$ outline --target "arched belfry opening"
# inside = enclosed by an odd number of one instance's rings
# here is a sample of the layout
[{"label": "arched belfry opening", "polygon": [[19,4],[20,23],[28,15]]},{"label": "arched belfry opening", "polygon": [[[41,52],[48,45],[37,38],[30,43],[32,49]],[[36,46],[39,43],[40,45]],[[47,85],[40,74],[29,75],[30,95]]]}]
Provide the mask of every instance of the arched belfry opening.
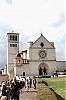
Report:
[{"label": "arched belfry opening", "polygon": [[38,68],[39,72],[39,75],[47,75],[48,67],[49,66],[45,63],[41,63]]}]

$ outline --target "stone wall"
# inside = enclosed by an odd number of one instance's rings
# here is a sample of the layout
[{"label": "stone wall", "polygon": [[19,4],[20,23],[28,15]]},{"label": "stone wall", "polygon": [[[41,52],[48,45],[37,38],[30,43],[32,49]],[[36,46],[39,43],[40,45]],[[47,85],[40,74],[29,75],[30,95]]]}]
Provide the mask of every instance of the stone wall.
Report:
[{"label": "stone wall", "polygon": [[66,70],[66,61],[56,61],[56,66],[58,71],[62,71]]},{"label": "stone wall", "polygon": [[8,79],[8,75],[0,75],[0,85],[2,81],[7,81]]}]

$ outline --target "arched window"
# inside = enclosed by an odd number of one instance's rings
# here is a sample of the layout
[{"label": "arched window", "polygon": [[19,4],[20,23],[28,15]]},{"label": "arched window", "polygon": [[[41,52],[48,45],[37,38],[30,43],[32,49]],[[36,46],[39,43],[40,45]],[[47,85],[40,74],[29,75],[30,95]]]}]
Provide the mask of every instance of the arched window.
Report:
[{"label": "arched window", "polygon": [[10,36],[10,40],[12,40],[13,39],[11,34]]},{"label": "arched window", "polygon": [[15,36],[15,41],[17,41],[17,36]]},{"label": "arched window", "polygon": [[14,34],[13,36],[13,41],[14,39]]}]

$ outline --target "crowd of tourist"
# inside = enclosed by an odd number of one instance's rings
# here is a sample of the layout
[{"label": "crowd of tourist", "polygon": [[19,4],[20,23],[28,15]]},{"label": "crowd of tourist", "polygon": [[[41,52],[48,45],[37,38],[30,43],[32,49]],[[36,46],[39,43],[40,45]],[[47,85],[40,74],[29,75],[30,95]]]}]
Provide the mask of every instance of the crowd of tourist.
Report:
[{"label": "crowd of tourist", "polygon": [[33,87],[32,86],[32,83],[35,90],[36,88],[36,78],[35,77],[33,78],[29,78],[31,77],[27,78],[25,77],[21,79],[20,80],[15,77],[16,78],[13,78],[10,82],[9,80],[5,82],[2,82],[1,87],[0,88],[2,92],[1,99],[2,100],[19,100],[20,91],[21,93],[23,88],[27,88],[27,92],[29,92],[29,88]]}]

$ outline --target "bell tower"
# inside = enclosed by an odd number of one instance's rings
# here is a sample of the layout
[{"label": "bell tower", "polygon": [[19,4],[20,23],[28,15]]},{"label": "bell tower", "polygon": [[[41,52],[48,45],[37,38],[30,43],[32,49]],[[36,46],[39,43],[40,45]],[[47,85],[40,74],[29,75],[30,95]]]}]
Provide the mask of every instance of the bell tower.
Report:
[{"label": "bell tower", "polygon": [[19,33],[7,33],[7,71],[8,75],[14,75],[14,68],[15,58],[16,56],[19,52]]}]

